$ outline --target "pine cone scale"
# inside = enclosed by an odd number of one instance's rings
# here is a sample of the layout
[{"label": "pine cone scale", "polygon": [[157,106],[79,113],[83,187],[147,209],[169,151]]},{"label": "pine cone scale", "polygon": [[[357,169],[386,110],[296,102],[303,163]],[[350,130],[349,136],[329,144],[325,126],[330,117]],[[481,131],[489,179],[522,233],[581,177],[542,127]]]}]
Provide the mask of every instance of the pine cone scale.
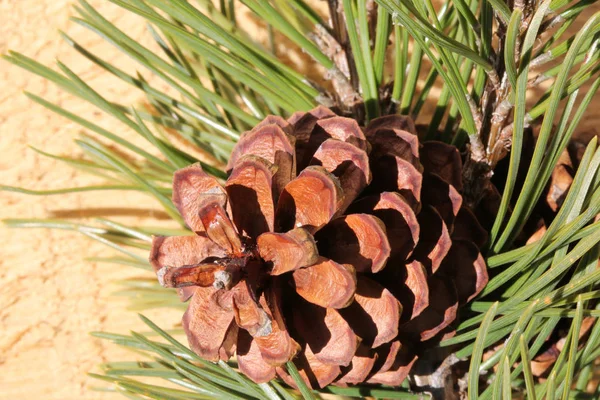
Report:
[{"label": "pine cone scale", "polygon": [[453,186],[457,191],[461,191],[463,186],[462,181],[462,161],[457,148],[442,142],[432,141],[424,143],[420,151],[420,160],[425,172],[435,174],[439,176],[446,182]]},{"label": "pine cone scale", "polygon": [[278,275],[312,265],[316,263],[318,259],[318,252],[315,240],[311,234],[303,228],[297,228],[285,233],[272,233],[268,232],[261,235],[257,238],[258,251],[260,255],[264,260],[272,263],[271,275]]},{"label": "pine cone scale", "polygon": [[341,378],[337,379],[336,383],[340,385],[353,384],[358,384],[365,381],[375,365],[378,355],[371,351],[369,347],[362,344],[360,344],[349,366],[347,367],[341,368]]},{"label": "pine cone scale", "polygon": [[445,275],[452,276],[455,285],[460,303],[464,304],[468,302],[478,293],[483,289],[488,280],[487,267],[478,247],[472,242],[453,238],[452,246],[448,255],[443,262],[444,265],[440,269]]},{"label": "pine cone scale", "polygon": [[399,386],[407,377],[413,365],[417,360],[418,357],[411,351],[404,346],[400,346],[391,364],[386,368],[382,368],[371,375],[367,380],[368,383],[389,385],[390,386]]},{"label": "pine cone scale", "polygon": [[368,154],[363,150],[351,144],[333,139],[328,139],[323,142],[314,155],[310,163],[312,165],[320,165],[339,179],[340,186],[344,195],[344,200],[340,211],[344,211],[371,181],[371,174],[369,164]]},{"label": "pine cone scale", "polygon": [[422,263],[430,274],[437,272],[442,262],[449,252],[452,245],[452,240],[447,226],[444,222],[438,211],[431,205],[424,206],[419,214],[418,221],[420,225],[427,228],[427,230],[423,230],[418,243],[413,253],[413,257]]},{"label": "pine cone scale", "polygon": [[265,360],[256,340],[252,338],[249,333],[242,329],[240,331],[237,343],[237,351],[236,351],[239,368],[243,373],[255,382],[260,383],[265,383],[270,381],[276,377],[276,368],[265,361]]},{"label": "pine cone scale", "polygon": [[260,303],[267,314],[271,321],[271,333],[267,335],[254,337],[264,361],[273,366],[278,366],[283,364],[293,358],[300,348],[297,342],[293,340],[286,328],[281,309],[279,288],[272,287],[261,296]]},{"label": "pine cone scale", "polygon": [[317,360],[325,364],[332,365],[345,366],[349,365],[355,353],[360,340],[350,326],[337,310],[330,308],[324,308],[305,302],[299,305],[294,317],[294,327],[306,341]]},{"label": "pine cone scale", "polygon": [[[341,368],[337,365],[333,364],[327,364],[319,361],[307,345],[296,359],[293,360],[303,380],[311,387],[325,387],[334,382],[341,372]],[[277,373],[289,386],[296,387],[295,382],[285,369],[281,367],[276,368]]]},{"label": "pine cone scale", "polygon": [[362,150],[367,150],[368,146],[366,138],[362,130],[356,121],[352,119],[343,117],[337,116],[318,120],[309,141],[309,151],[315,153],[319,146],[329,138],[336,139],[353,145]]},{"label": "pine cone scale", "polygon": [[221,204],[215,202],[203,205],[200,209],[198,213],[206,235],[211,240],[228,254],[239,255],[242,253],[242,243],[232,222]]},{"label": "pine cone scale", "polygon": [[232,306],[235,318],[236,324],[241,328],[248,332],[252,337],[263,337],[271,334],[273,330],[272,321],[267,313],[254,297],[255,291],[250,289],[246,282],[240,281],[232,290],[233,294],[232,299]]},{"label": "pine cone scale", "polygon": [[402,334],[414,340],[418,337],[419,341],[426,341],[433,338],[456,319],[456,314],[458,310],[458,297],[454,285],[451,281],[433,275],[427,280],[427,284],[429,297],[427,306],[420,314],[409,321],[401,327]]},{"label": "pine cone scale", "polygon": [[289,231],[295,227],[302,227],[313,234],[329,222],[340,209],[343,198],[343,194],[338,179],[323,168],[316,166],[311,166],[302,171],[299,176],[286,185],[279,199],[276,214],[276,231]]},{"label": "pine cone scale", "polygon": [[273,177],[273,193],[276,199],[286,185],[295,177],[296,171],[296,160],[294,150],[294,139],[289,135],[277,124],[264,124],[256,127],[252,130],[243,134],[232,153],[227,167],[230,172],[233,169],[244,155],[252,155],[265,160],[269,163],[277,166],[277,170]]},{"label": "pine cone scale", "polygon": [[227,198],[225,191],[216,179],[210,176],[203,171],[199,164],[195,164],[177,171],[176,172],[173,179],[173,194],[172,199],[174,204],[180,213],[186,223],[194,232],[199,233],[204,231],[204,226],[200,218],[198,211],[204,206],[208,204],[215,203],[225,205]]},{"label": "pine cone scale", "polygon": [[262,158],[251,156],[247,156],[242,158],[237,167],[229,177],[225,185],[229,201],[229,205],[233,221],[241,234],[250,237],[256,237],[265,232],[274,231],[275,209],[275,202],[273,196],[273,184],[274,166]]},{"label": "pine cone scale", "polygon": [[361,339],[363,345],[367,345],[371,348],[376,348],[383,344],[390,342],[398,336],[398,329],[402,307],[401,303],[384,287],[376,282],[365,277],[361,276],[358,281],[353,303],[348,307],[339,310],[341,314]]},{"label": "pine cone scale", "polygon": [[182,319],[183,327],[187,335],[188,341],[192,350],[201,357],[211,361],[219,361],[219,351],[226,337],[231,324],[234,319],[233,311],[222,308],[215,299],[216,289],[212,287],[197,287],[191,299],[190,304]]},{"label": "pine cone scale", "polygon": [[386,236],[390,246],[389,263],[404,262],[410,255],[419,240],[420,226],[416,216],[410,205],[406,201],[400,194],[391,192],[384,192],[378,195],[368,196],[356,201],[348,211],[354,213],[365,213],[370,214],[382,221],[385,227]]},{"label": "pine cone scale", "polygon": [[372,350],[372,352],[377,358],[375,363],[371,371],[368,375],[370,377],[377,373],[382,373],[390,370],[395,362],[402,347],[402,345],[399,340],[395,340],[391,342]]},{"label": "pine cone scale", "polygon": [[351,303],[354,298],[356,287],[356,274],[353,266],[340,264],[334,261],[322,258],[315,264],[304,268],[298,269],[293,272],[293,279],[296,292],[307,301],[325,308],[332,308],[337,309],[346,307]]},{"label": "pine cone scale", "polygon": [[406,269],[405,276],[404,285],[399,287],[398,298],[408,312],[406,312],[403,320],[417,318],[430,304],[430,289],[427,277],[427,272],[421,263],[417,261],[413,261],[405,265]]},{"label": "pine cone scale", "polygon": [[351,264],[357,272],[378,272],[385,267],[391,252],[390,244],[387,237],[384,224],[376,217],[366,214],[351,214],[335,219],[315,236],[321,254],[343,264]]}]

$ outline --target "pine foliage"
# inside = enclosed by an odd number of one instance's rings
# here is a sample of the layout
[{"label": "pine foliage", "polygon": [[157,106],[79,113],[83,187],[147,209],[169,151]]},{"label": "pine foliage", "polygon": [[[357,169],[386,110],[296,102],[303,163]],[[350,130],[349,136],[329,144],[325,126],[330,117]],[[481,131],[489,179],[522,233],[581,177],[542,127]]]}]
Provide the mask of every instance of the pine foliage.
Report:
[{"label": "pine foliage", "polygon": [[[599,13],[590,13],[594,0],[444,0],[328,0],[330,16],[324,16],[304,0],[221,0],[216,6],[211,0],[108,0],[145,20],[162,53],[155,54],[107,20],[84,0],[80,0],[74,21],[103,38],[139,64],[140,72],[132,76],[63,34],[64,40],[87,59],[144,93],[148,108],[110,102],[61,62],[54,70],[16,52],[9,52],[4,59],[45,78],[116,119],[148,141],[147,148],[139,147],[110,131],[30,92],[27,97],[96,134],[75,139],[87,157],[83,160],[34,150],[106,179],[103,185],[41,191],[12,187],[1,188],[37,196],[99,190],[137,190],[155,198],[180,227],[176,229],[125,226],[109,219],[99,219],[92,225],[70,221],[16,219],[4,221],[12,227],[72,229],[115,250],[115,256],[92,260],[125,265],[148,271],[138,279],[126,281],[118,294],[132,297],[131,309],[142,310],[154,307],[182,307],[176,296],[156,283],[146,256],[152,235],[189,234],[172,202],[170,182],[174,171],[195,162],[219,179],[226,178],[222,168],[239,136],[269,114],[286,116],[324,103],[363,122],[388,113],[408,114],[423,124],[422,137],[453,143],[465,151],[473,203],[482,196],[482,183],[490,179],[497,164],[509,153],[500,209],[493,222],[486,258],[491,280],[479,297],[463,309],[456,336],[440,344],[469,363],[465,391],[468,399],[531,398],[598,398],[600,387],[594,381],[600,349],[600,320],[596,319],[586,336],[580,335],[584,317],[600,317],[599,292],[600,220],[600,150],[596,139],[588,143],[565,201],[544,235],[534,243],[519,246],[517,240],[541,198],[561,154],[566,149],[600,85]],[[141,335],[94,334],[147,356],[148,362],[110,362],[102,366],[105,374],[93,376],[111,384],[110,388],[132,399],[311,399],[326,394],[354,397],[395,398],[423,398],[413,381],[400,388],[365,387],[329,388],[314,393],[303,385],[293,364],[286,366],[300,390],[291,390],[278,381],[258,386],[236,372],[234,364],[204,362],[167,332],[144,318],[152,332]],[[566,341],[546,380],[535,380],[529,364],[558,326],[566,328]],[[282,39],[311,56],[311,79],[282,61],[276,49]],[[271,33],[265,46],[238,26],[236,12],[247,6]],[[202,161],[179,147],[173,131],[203,151]],[[524,163],[527,133],[535,128],[537,136],[530,162]],[[156,76],[170,87],[169,95],[148,83],[147,75]],[[582,25],[572,36],[569,27]]]}]

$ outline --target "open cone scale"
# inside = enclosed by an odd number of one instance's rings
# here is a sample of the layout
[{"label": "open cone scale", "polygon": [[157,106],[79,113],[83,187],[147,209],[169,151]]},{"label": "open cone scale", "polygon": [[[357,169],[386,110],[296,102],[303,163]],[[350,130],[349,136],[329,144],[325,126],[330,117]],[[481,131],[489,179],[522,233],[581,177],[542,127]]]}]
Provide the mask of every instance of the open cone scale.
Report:
[{"label": "open cone scale", "polygon": [[485,242],[485,233],[472,212],[462,204],[461,158],[456,148],[439,142],[419,143],[412,120],[399,114],[375,119],[364,130],[354,120],[338,116],[327,108],[319,107],[309,112],[298,112],[288,120],[271,116],[243,135],[233,151],[229,166],[229,177],[223,186],[195,164],[180,170],[174,176],[173,201],[196,236],[154,238],[150,259],[163,286],[178,288],[182,300],[191,301],[182,321],[192,350],[209,361],[226,360],[236,354],[240,369],[255,382],[266,382],[278,376],[293,385],[283,366],[293,359],[306,383],[315,388],[331,384],[344,385],[364,382],[398,385],[405,379],[418,355],[419,342],[433,343],[451,334],[458,308],[479,293],[488,281],[486,266],[478,248]]}]

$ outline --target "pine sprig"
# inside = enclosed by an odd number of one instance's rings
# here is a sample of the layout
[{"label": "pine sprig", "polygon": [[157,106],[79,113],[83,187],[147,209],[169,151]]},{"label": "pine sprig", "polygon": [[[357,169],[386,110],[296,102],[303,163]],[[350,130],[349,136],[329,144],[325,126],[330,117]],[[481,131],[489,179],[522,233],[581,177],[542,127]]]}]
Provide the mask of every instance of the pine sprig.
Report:
[{"label": "pine sprig", "polygon": [[[104,218],[88,224],[59,220],[6,220],[8,227],[72,229],[113,249],[119,255],[92,259],[151,271],[146,255],[152,235],[189,234],[171,201],[171,176],[176,169],[196,162],[220,180],[227,177],[222,168],[239,136],[269,114],[286,116],[322,103],[364,122],[383,114],[402,112],[430,125],[422,137],[453,143],[469,153],[465,175],[468,181],[467,201],[475,202],[499,161],[510,151],[509,168],[485,258],[492,278],[477,300],[466,306],[456,336],[441,343],[460,357],[469,358],[468,391],[469,399],[510,398],[517,393],[532,398],[598,398],[585,391],[595,372],[595,361],[600,355],[600,323],[596,319],[584,342],[580,336],[583,318],[600,316],[597,261],[600,254],[600,221],[592,222],[600,212],[600,150],[595,139],[588,144],[563,206],[539,241],[517,248],[514,243],[541,197],[560,156],[575,133],[600,84],[600,13],[589,15],[592,0],[501,1],[497,0],[458,0],[441,2],[409,0],[377,0],[377,13],[368,13],[366,0],[328,0],[331,23],[303,0],[221,1],[218,8],[209,0],[109,0],[144,19],[161,53],[144,46],[109,21],[84,0],[80,1],[74,22],[97,34],[138,64],[140,71],[134,77],[89,51],[64,33],[63,38],[75,51],[145,95],[146,108],[111,102],[59,61],[58,72],[14,51],[3,58],[49,81],[114,118],[148,142],[142,147],[34,94],[26,93],[32,100],[96,134],[75,141],[87,156],[85,160],[38,152],[105,179],[106,184],[42,191],[4,186],[0,189],[32,195],[48,195],[101,190],[135,190],[153,196],[180,228],[129,227]],[[143,353],[148,362],[111,362],[103,365],[104,375],[96,375],[127,397],[139,399],[238,398],[277,399],[309,398],[329,394],[352,397],[423,398],[406,390],[362,386],[346,388],[329,387],[315,393],[302,386],[292,364],[287,367],[301,391],[290,390],[277,381],[257,386],[238,373],[234,364],[209,364],[145,318],[153,334],[93,334]],[[263,43],[257,42],[237,24],[237,9],[243,5],[275,31],[308,54],[325,73],[314,82],[283,62]],[[163,289],[150,273],[124,282],[117,294],[130,297],[134,311],[155,307],[183,307],[170,290]],[[564,347],[545,382],[535,380],[529,364],[558,325],[570,323]],[[534,126],[540,127],[532,161],[525,167],[522,159],[525,133]],[[150,84],[150,75],[168,85],[169,94]],[[582,15],[586,22],[573,36],[567,32]],[[190,142],[200,152],[180,148],[177,135]],[[545,93],[535,96],[532,89],[543,82],[548,83]],[[517,177],[526,167],[526,179],[520,189]],[[479,378],[491,383],[484,388]],[[158,334],[164,341],[150,340]],[[276,48],[274,33],[270,45]],[[436,109],[426,117],[427,108]]]},{"label": "pine sprig", "polygon": [[[365,397],[393,399],[424,399],[425,397],[403,390],[372,387],[350,387],[346,388],[330,387],[317,392],[308,389],[298,374],[293,364],[288,364],[288,370],[300,388],[299,392],[289,388],[281,382],[275,381],[268,384],[257,384],[235,371],[235,364],[230,365],[222,361],[214,364],[203,360],[172,336],[145,317],[139,316],[152,331],[151,335],[163,337],[164,341],[151,340],[148,334],[139,334],[134,332],[129,335],[123,335],[100,332],[92,332],[93,336],[111,341],[118,345],[133,349],[147,357],[149,361],[108,362],[101,366],[105,375],[89,374],[93,377],[116,385],[116,390],[124,394],[134,396],[147,396],[153,399],[189,399],[220,398],[235,399],[282,400],[303,398],[307,400],[326,399],[320,395],[334,394],[354,398]],[[161,381],[175,384],[177,388],[162,386]],[[139,378],[149,378],[154,383],[140,382]]]}]

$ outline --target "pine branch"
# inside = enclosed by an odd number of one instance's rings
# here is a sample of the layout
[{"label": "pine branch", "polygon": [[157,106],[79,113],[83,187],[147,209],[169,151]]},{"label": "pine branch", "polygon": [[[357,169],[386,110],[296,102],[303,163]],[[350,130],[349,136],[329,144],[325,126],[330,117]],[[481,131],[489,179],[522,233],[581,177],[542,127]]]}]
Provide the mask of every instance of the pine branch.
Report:
[{"label": "pine branch", "polygon": [[[501,200],[491,231],[486,261],[491,279],[478,298],[463,308],[456,336],[441,342],[441,351],[471,359],[467,382],[469,399],[508,398],[525,392],[529,398],[585,398],[600,351],[600,324],[594,319],[585,331],[585,319],[600,317],[598,258],[600,254],[600,222],[593,220],[600,212],[600,150],[595,139],[588,144],[561,207],[539,240],[527,245],[521,238],[534,217],[554,171],[600,85],[599,13],[589,15],[591,0],[502,1],[496,0],[455,0],[436,7],[433,2],[377,0],[377,4],[364,0],[328,1],[329,22],[303,0],[241,1],[272,29],[306,52],[325,73],[314,83],[257,42],[236,23],[237,3],[221,1],[218,9],[208,0],[197,1],[198,7],[185,0],[112,0],[116,5],[145,19],[162,53],[158,55],[115,26],[83,0],[73,21],[108,41],[142,68],[134,77],[64,35],[63,39],[77,52],[145,95],[146,108],[111,102],[59,61],[58,72],[12,51],[3,58],[46,79],[121,122],[146,140],[148,146],[137,146],[110,131],[31,93],[29,98],[102,138],[85,136],[76,142],[86,155],[85,160],[38,152],[105,179],[106,184],[42,191],[4,186],[0,189],[32,195],[47,195],[100,190],[137,190],[152,196],[181,228],[130,227],[102,218],[90,224],[59,220],[6,220],[7,226],[74,230],[113,249],[118,255],[92,259],[151,271],[146,255],[151,235],[190,235],[170,198],[173,171],[201,160],[203,170],[224,180],[223,166],[238,138],[268,114],[286,115],[324,103],[364,124],[378,115],[399,112],[417,117],[429,125],[420,138],[454,143],[465,153],[466,203],[476,206],[485,194],[500,163],[508,163]],[[287,366],[300,391],[291,390],[278,381],[258,386],[239,374],[233,364],[205,362],[167,333],[144,318],[149,327],[166,341],[157,342],[144,335],[95,334],[148,355],[150,361],[106,363],[102,380],[113,383],[119,392],[131,398],[238,398],[281,399],[321,397],[322,393],[354,397],[422,398],[406,390],[365,385],[310,391],[298,377],[293,364]],[[183,307],[170,291],[165,291],[148,271],[138,278],[121,282],[123,289],[116,294],[133,298],[130,308]],[[564,326],[564,345],[545,382],[534,378],[530,362],[543,351],[547,338]],[[527,135],[533,127],[540,127],[531,161],[524,159]],[[174,95],[166,95],[144,76],[150,74],[169,86]],[[179,148],[178,135],[195,146],[194,155]],[[573,36],[567,32],[579,16],[587,21]],[[546,92],[532,99],[533,88],[543,82],[549,83]],[[165,382],[176,385],[176,389],[164,387]]]},{"label": "pine branch", "polygon": [[[158,335],[165,340],[159,342],[148,338],[149,334],[142,335],[134,332],[129,336],[99,332],[92,332],[94,336],[137,351],[153,361],[142,361],[110,362],[102,365],[105,375],[89,374],[93,377],[116,385],[118,390],[130,395],[143,395],[159,399],[169,398],[184,399],[225,397],[229,399],[258,399],[263,400],[282,399],[295,399],[299,396],[305,400],[326,398],[327,393],[357,398],[366,396],[376,398],[401,399],[424,399],[422,395],[413,394],[404,390],[369,387],[329,387],[320,391],[312,391],[306,387],[291,362],[287,367],[300,388],[299,392],[278,381],[273,381],[268,384],[256,384],[237,372],[235,365],[222,362],[215,364],[204,361],[168,333],[160,328],[145,317],[139,316],[152,331],[152,335]],[[178,389],[172,389],[160,385],[161,380],[170,382],[177,385]],[[150,378],[155,384],[139,381],[138,378]]]}]

